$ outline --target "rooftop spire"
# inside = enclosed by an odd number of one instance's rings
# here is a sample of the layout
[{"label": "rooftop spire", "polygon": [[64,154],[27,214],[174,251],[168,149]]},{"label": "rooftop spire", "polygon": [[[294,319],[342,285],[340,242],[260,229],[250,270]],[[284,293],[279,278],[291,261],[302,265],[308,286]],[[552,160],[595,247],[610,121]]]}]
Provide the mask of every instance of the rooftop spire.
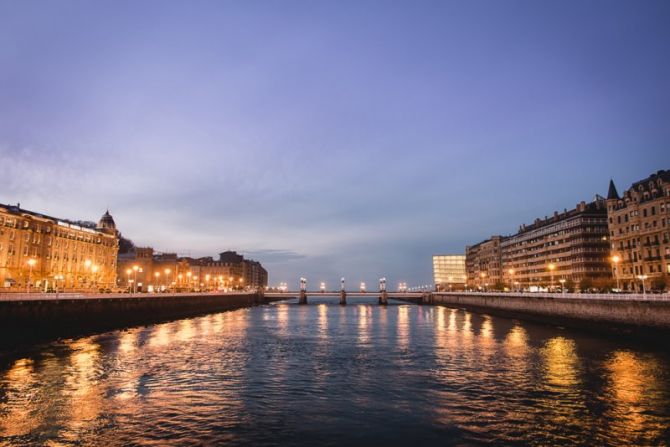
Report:
[{"label": "rooftop spire", "polygon": [[620,199],[620,198],[614,183],[612,179],[611,178],[609,185],[608,193],[607,198],[608,200],[613,199],[617,200]]}]

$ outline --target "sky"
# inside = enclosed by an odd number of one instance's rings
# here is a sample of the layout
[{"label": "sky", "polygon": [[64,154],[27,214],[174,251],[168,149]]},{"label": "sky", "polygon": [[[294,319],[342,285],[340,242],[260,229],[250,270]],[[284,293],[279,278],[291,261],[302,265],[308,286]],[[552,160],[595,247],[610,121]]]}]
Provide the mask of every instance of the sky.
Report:
[{"label": "sky", "polygon": [[670,4],[666,1],[312,1],[61,1],[0,0],[0,201],[62,218],[97,221],[108,207],[120,231],[138,245],[193,256],[214,255],[230,248],[262,262],[269,271],[271,286],[283,280],[296,287],[299,276],[336,288],[342,275],[351,283],[388,278],[389,283],[431,284],[433,254],[456,253],[494,234],[514,234],[519,225],[605,194],[611,177],[621,191],[659,169],[670,169]]}]

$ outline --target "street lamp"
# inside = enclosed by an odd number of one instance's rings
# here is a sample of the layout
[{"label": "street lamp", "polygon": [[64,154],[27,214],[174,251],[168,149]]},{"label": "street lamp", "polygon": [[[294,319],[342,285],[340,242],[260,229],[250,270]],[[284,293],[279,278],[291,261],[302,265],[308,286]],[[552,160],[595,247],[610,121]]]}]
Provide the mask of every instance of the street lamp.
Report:
[{"label": "street lamp", "polygon": [[170,276],[171,270],[172,269],[166,268],[164,271],[164,272],[166,276],[166,283],[167,289],[169,292],[170,285],[169,274]]},{"label": "street lamp", "polygon": [[513,288],[514,280],[513,281],[514,277],[515,270],[512,268],[508,269],[508,271],[510,278],[510,291],[513,291],[514,287]]},{"label": "street lamp", "polygon": [[33,258],[27,259],[27,263],[29,267],[29,275],[27,287],[27,293],[30,293],[30,291],[32,280],[32,271],[37,262],[37,260]]},{"label": "street lamp", "polygon": [[637,277],[640,281],[641,279],[643,290],[643,295],[647,294],[646,293],[645,281],[648,277],[649,276],[642,274],[644,275],[638,275]]},{"label": "street lamp", "polygon": [[320,285],[320,289],[321,293],[325,293],[326,286],[325,282],[321,282]]},{"label": "street lamp", "polygon": [[156,272],[154,273],[155,279],[155,287],[154,285],[155,291],[159,291],[159,287],[158,286],[159,284],[160,272]]},{"label": "street lamp", "polygon": [[133,290],[134,293],[138,292],[137,291],[137,274],[140,269],[138,265],[133,265],[132,269],[134,273]]},{"label": "street lamp", "polygon": [[97,273],[99,270],[99,266],[97,265],[92,265],[91,268],[91,270],[93,274],[93,287],[96,288],[97,288],[97,282],[98,278]]},{"label": "street lamp", "polygon": [[[479,275],[481,279],[480,282],[480,287],[481,289],[481,284],[483,284],[485,279],[487,275],[485,272],[480,272],[480,275]],[[486,291],[486,289],[484,286],[484,291]]]},{"label": "street lamp", "polygon": [[617,285],[617,289],[620,290],[620,283],[618,269],[618,264],[621,260],[621,258],[617,255],[613,255],[611,259],[611,260],[613,264],[613,268]]},{"label": "street lamp", "polygon": [[566,279],[561,278],[560,280],[559,278],[559,283],[561,283],[561,292],[564,293],[565,291],[564,287],[566,282]]},{"label": "street lamp", "polygon": [[205,276],[206,286],[207,291],[209,291],[209,283],[211,276],[210,274],[206,274]]},{"label": "street lamp", "polygon": [[550,282],[551,286],[550,289],[553,289],[554,285],[554,278],[553,273],[556,268],[556,265],[553,263],[549,263],[548,265],[548,269],[550,273]]}]

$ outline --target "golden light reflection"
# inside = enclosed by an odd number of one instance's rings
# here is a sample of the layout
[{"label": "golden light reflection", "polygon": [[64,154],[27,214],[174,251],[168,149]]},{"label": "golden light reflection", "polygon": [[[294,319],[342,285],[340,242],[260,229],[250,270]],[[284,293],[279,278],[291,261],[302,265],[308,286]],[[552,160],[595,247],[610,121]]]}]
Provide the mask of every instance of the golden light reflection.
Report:
[{"label": "golden light reflection", "polygon": [[549,340],[540,351],[544,361],[545,369],[545,381],[551,387],[557,387],[565,389],[570,388],[574,388],[578,383],[578,358],[576,352],[575,341],[561,337],[556,337]]},{"label": "golden light reflection", "polygon": [[662,436],[665,425],[663,418],[653,411],[662,401],[662,386],[659,380],[661,368],[657,360],[652,357],[643,357],[628,351],[615,351],[605,364],[605,368],[607,372],[609,401],[606,403],[612,406],[611,413],[607,419],[611,422],[609,430],[618,439],[630,445],[640,443],[640,439],[645,439],[649,442]]},{"label": "golden light reflection", "polygon": [[282,304],[277,306],[277,322],[278,326],[279,334],[283,336],[289,336],[289,327],[288,329],[289,321],[289,308],[287,304]]},{"label": "golden light reflection", "polygon": [[514,359],[520,359],[526,356],[529,351],[527,331],[522,327],[517,325],[512,328],[505,338],[503,345],[504,351],[506,355]]},{"label": "golden light reflection", "polygon": [[318,307],[318,316],[319,314],[318,320],[319,334],[321,338],[327,338],[328,334],[328,306],[322,303]]},{"label": "golden light reflection", "polygon": [[86,428],[87,424],[97,418],[100,413],[104,399],[104,393],[99,384],[100,363],[101,361],[100,346],[88,338],[72,342],[69,346],[72,351],[70,358],[70,365],[67,369],[65,379],[65,392],[71,400],[67,407],[70,413],[66,425],[70,428],[66,432],[69,439],[76,440],[80,431]]},{"label": "golden light reflection", "polygon": [[496,342],[493,335],[493,323],[491,317],[485,315],[480,329],[479,336],[477,339],[481,352],[483,356],[487,357],[491,355],[495,352]]},{"label": "golden light reflection", "polygon": [[195,335],[195,329],[194,325],[193,320],[189,319],[185,319],[180,321],[176,328],[176,332],[174,333],[174,337],[175,341],[186,342],[192,339]]},{"label": "golden light reflection", "polygon": [[447,329],[450,332],[456,332],[457,330],[456,317],[457,310],[455,309],[450,309],[449,318],[449,323]]},{"label": "golden light reflection", "polygon": [[6,390],[3,406],[5,410],[1,413],[0,420],[0,437],[20,436],[28,434],[40,426],[40,419],[34,414],[35,410],[35,406],[30,403],[34,401],[31,397],[34,392],[34,388],[36,384],[33,361],[29,359],[21,359],[15,361],[5,375],[2,381]]},{"label": "golden light reflection", "polygon": [[398,307],[397,332],[397,340],[398,346],[402,349],[407,349],[409,345],[409,306],[403,305]]},{"label": "golden light reflection", "polygon": [[370,339],[369,333],[370,327],[369,317],[370,318],[368,306],[362,304],[357,307],[358,313],[358,342],[361,344],[367,344]]},{"label": "golden light reflection", "polygon": [[124,353],[129,353],[137,349],[137,333],[133,330],[129,330],[121,333],[119,341],[119,350]]},{"label": "golden light reflection", "polygon": [[169,328],[167,324],[161,324],[154,327],[148,344],[152,347],[158,347],[165,346],[169,344],[170,340]]}]

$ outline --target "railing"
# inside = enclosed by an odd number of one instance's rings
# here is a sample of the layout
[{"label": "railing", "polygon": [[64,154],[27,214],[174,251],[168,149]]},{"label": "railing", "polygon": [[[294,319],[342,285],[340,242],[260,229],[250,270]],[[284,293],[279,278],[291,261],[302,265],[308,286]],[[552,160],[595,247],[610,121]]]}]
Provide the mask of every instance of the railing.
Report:
[{"label": "railing", "polygon": [[167,293],[70,293],[72,292],[62,293],[0,293],[0,302],[7,301],[28,301],[51,300],[84,300],[115,299],[148,298],[152,298],[193,297],[213,295],[243,295],[257,293],[253,291],[233,291],[229,292],[219,291],[212,291],[208,292]]},{"label": "railing", "polygon": [[524,292],[434,292],[435,295],[462,296],[476,296],[491,297],[514,298],[530,298],[537,297],[541,298],[582,299],[597,299],[602,300],[625,301],[670,301],[670,294],[666,293],[662,294],[648,293],[644,294],[638,293],[634,294],[614,293],[570,293]]}]

